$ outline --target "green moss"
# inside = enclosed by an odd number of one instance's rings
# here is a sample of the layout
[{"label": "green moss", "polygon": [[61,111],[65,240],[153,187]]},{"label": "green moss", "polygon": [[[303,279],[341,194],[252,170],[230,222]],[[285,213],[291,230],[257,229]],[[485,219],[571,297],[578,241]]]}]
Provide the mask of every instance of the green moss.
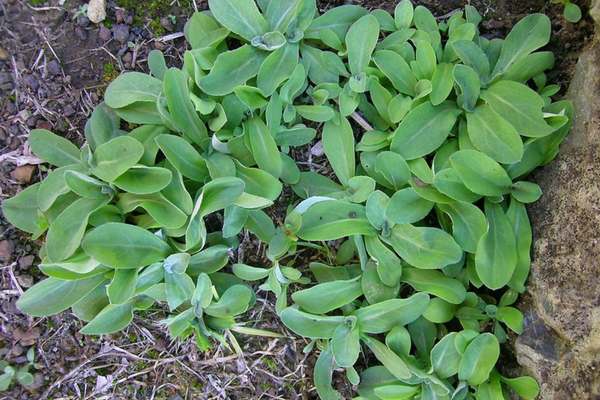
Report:
[{"label": "green moss", "polygon": [[114,64],[110,63],[105,63],[103,66],[103,75],[102,79],[105,83],[109,83],[115,79],[119,74]]},{"label": "green moss", "polygon": [[47,0],[29,0],[29,4],[33,6],[40,6],[45,4]]},{"label": "green moss", "polygon": [[276,372],[278,368],[277,365],[273,359],[269,357],[264,357],[262,361],[264,363],[268,370],[269,370],[272,372]]},{"label": "green moss", "polygon": [[[172,0],[151,0],[147,1],[131,0],[117,0],[117,5],[123,8],[129,12],[133,13],[133,26],[142,26],[149,20],[148,27],[156,36],[162,36],[167,32],[161,24],[159,20],[163,17],[170,17],[173,8],[172,4]],[[187,14],[191,13],[193,6],[192,0],[179,0],[178,3],[181,9]]]}]

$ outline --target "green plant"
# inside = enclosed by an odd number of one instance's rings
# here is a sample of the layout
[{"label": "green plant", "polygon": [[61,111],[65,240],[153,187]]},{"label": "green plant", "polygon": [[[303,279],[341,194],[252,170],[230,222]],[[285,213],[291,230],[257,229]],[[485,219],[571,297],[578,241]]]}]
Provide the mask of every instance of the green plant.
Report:
[{"label": "green plant", "polygon": [[0,391],[6,391],[15,380],[22,386],[31,386],[34,382],[34,376],[29,372],[31,368],[35,366],[35,351],[33,347],[27,351],[27,364],[23,365],[18,368],[12,366],[4,360],[0,361],[0,370],[4,372],[0,376]]},{"label": "green plant", "polygon": [[582,17],[582,13],[581,8],[570,0],[552,0],[552,3],[557,4],[562,4],[564,8],[563,9],[563,15],[566,20],[572,23],[576,23],[580,21]]},{"label": "green plant", "polygon": [[[194,336],[201,349],[209,348],[211,337],[240,351],[233,333],[272,335],[235,322],[255,301],[247,282],[261,282],[259,289],[275,293],[277,312],[288,329],[312,341],[306,350],[321,350],[314,371],[315,385],[322,400],[341,398],[331,386],[333,370],[342,368],[363,399],[500,399],[510,389],[524,398],[535,398],[539,389],[533,378],[504,378],[495,367],[508,330],[521,333],[524,317],[512,305],[524,290],[530,266],[531,229],[525,206],[541,197],[540,187],[523,179],[537,167],[552,161],[571,126],[572,106],[567,101],[551,101],[559,87],[548,84],[544,71],[554,66],[553,53],[539,50],[550,41],[550,20],[538,13],[522,19],[504,39],[487,39],[479,35],[480,16],[472,6],[439,24],[428,9],[401,0],[394,14],[350,5],[338,7],[318,16],[314,0],[272,1],[210,0],[211,12],[195,13],[185,26],[185,35],[192,48],[185,53],[183,69],[168,68],[161,52],[154,51],[147,57],[151,75],[127,72],[112,82],[86,125],[87,144],[80,150],[62,138],[42,130],[31,131],[30,144],[34,154],[57,167],[46,179],[3,203],[4,215],[16,226],[38,237],[47,231],[40,269],[50,277],[27,291],[17,305],[33,316],[51,315],[70,308],[87,324],[81,332],[97,335],[119,331],[131,322],[135,310],[145,310],[157,302],[167,304],[170,314],[164,322],[173,337]],[[267,244],[268,267],[229,263],[230,254],[244,228]],[[289,150],[313,142],[318,134],[333,175],[300,170]],[[289,205],[284,223],[276,227],[265,209],[278,199],[285,183],[300,198]],[[379,362],[359,374],[354,368],[361,351],[370,351]],[[314,262],[304,266],[302,252],[314,251]],[[122,122],[141,125],[128,133],[120,129]],[[350,121],[355,120],[367,131],[357,134]]]}]

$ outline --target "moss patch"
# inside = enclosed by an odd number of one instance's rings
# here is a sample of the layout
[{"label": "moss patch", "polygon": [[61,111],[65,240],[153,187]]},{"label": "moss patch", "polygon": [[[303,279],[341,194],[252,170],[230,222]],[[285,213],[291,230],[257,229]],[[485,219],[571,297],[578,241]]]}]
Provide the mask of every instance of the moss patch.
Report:
[{"label": "moss patch", "polygon": [[178,10],[187,15],[191,14],[193,7],[192,0],[179,0],[173,4],[172,0],[151,0],[147,1],[131,0],[116,0],[117,5],[133,13],[133,26],[143,26],[145,21],[149,21],[148,26],[151,31],[157,36],[165,35],[166,31],[160,22],[161,18],[170,16]]}]

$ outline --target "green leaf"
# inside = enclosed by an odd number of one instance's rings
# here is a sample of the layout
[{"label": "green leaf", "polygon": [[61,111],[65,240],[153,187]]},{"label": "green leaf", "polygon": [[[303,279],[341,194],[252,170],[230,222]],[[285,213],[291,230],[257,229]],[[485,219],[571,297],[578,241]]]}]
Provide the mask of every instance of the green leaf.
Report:
[{"label": "green leaf", "polygon": [[395,9],[394,16],[395,24],[397,29],[399,30],[410,27],[412,23],[414,12],[413,3],[409,0],[401,0],[397,5]]},{"label": "green leaf", "polygon": [[577,4],[572,3],[571,1],[567,1],[564,7],[563,14],[566,20],[572,23],[576,23],[580,21],[582,17],[582,12],[580,8]]},{"label": "green leaf", "polygon": [[470,40],[459,40],[452,42],[452,48],[464,64],[472,68],[477,72],[482,83],[487,83],[489,78],[490,68],[490,61],[482,49],[474,42]]},{"label": "green leaf", "polygon": [[156,224],[152,226],[163,227],[169,229],[177,229],[182,227],[185,223],[187,219],[187,215],[181,210],[168,200],[160,193],[145,195],[136,195],[128,193],[119,194],[119,199],[117,204],[123,213],[128,213],[133,211],[139,207],[147,211]]},{"label": "green leaf", "polygon": [[138,194],[149,194],[158,192],[165,188],[171,181],[172,177],[171,171],[165,168],[156,167],[134,166],[115,180],[114,185],[123,190],[129,193]]},{"label": "green leaf", "polygon": [[541,188],[537,184],[530,182],[520,181],[513,184],[511,194],[514,198],[522,203],[526,204],[535,202],[542,196],[542,192]]},{"label": "green leaf", "polygon": [[265,16],[270,26],[271,30],[278,31],[285,33],[290,25],[295,20],[303,6],[304,0],[292,0],[287,2],[270,1],[265,12]]},{"label": "green leaf", "polygon": [[[265,53],[249,45],[245,45],[234,50],[222,53],[218,56],[210,73],[204,77],[198,82],[201,89],[207,94],[213,96],[223,96],[232,92],[236,87],[244,84],[249,80],[257,75],[261,65],[266,57]],[[243,0],[247,2],[253,0]]]},{"label": "green leaf", "polygon": [[[66,184],[66,189],[69,189],[76,194],[85,198],[103,198],[108,196],[106,195],[112,195],[113,189],[103,182],[94,178],[74,170],[63,171],[64,175],[63,179]],[[42,192],[40,191],[38,198]],[[40,188],[43,189],[44,185]],[[47,180],[43,182],[49,181]]]},{"label": "green leaf", "polygon": [[410,378],[412,374],[406,362],[386,346],[377,340],[365,335],[364,334],[361,338],[373,353],[375,356],[393,376],[402,381]]},{"label": "green leaf", "polygon": [[518,22],[513,28],[504,41],[500,55],[494,69],[493,76],[497,76],[503,73],[514,63],[520,60],[534,51],[546,45],[550,41],[551,28],[551,24],[549,19],[546,15],[537,13],[529,15]]},{"label": "green leaf", "polygon": [[479,105],[473,113],[467,113],[467,127],[470,140],[476,148],[500,163],[506,164],[510,164],[520,161],[523,155],[523,144],[521,139],[515,128],[505,119],[503,118],[488,105]]},{"label": "green leaf", "polygon": [[458,373],[459,366],[461,358],[461,354],[456,349],[455,342],[456,332],[451,332],[442,338],[433,348],[430,355],[431,365],[437,376],[443,379],[448,378]]},{"label": "green leaf", "polygon": [[511,307],[498,307],[496,313],[496,319],[502,322],[508,326],[511,330],[518,334],[523,334],[523,329],[524,319],[523,315],[517,308]]},{"label": "green leaf", "polygon": [[540,391],[539,385],[534,378],[527,376],[520,376],[522,377],[512,378],[501,377],[501,381],[511,388],[514,391],[525,400],[533,400],[537,398]]},{"label": "green leaf", "polygon": [[427,227],[417,227],[407,224],[393,226],[390,237],[382,237],[383,240],[389,243],[400,256],[409,264],[418,268],[427,269],[440,269],[448,265],[456,263],[462,258],[462,250],[460,247],[449,234],[437,228]]},{"label": "green leaf", "polygon": [[246,281],[255,281],[260,280],[266,278],[269,274],[271,270],[267,268],[254,267],[244,264],[237,263],[232,265],[232,272],[238,277]]},{"label": "green leaf", "polygon": [[317,314],[325,314],[352,302],[362,294],[360,281],[356,279],[350,280],[342,280],[318,284],[308,289],[297,291],[292,294],[292,300],[304,310],[310,313]]},{"label": "green leaf", "polygon": [[313,377],[315,388],[320,399],[325,400],[340,400],[341,398],[340,394],[332,388],[332,378],[335,362],[332,351],[328,348],[321,352],[315,364],[313,373]]},{"label": "green leaf", "polygon": [[417,83],[417,80],[409,66],[402,56],[391,50],[379,50],[373,55],[373,60],[377,66],[390,81],[396,90],[397,90],[401,93],[412,96],[415,94],[415,87]]},{"label": "green leaf", "polygon": [[167,70],[167,65],[163,53],[159,50],[152,50],[148,55],[148,66],[152,75],[157,78],[162,80]]},{"label": "green leaf", "polygon": [[133,303],[125,303],[116,305],[110,304],[108,305],[86,325],[79,331],[83,334],[92,335],[101,335],[114,333],[120,331],[129,325],[133,319]]},{"label": "green leaf", "polygon": [[[298,46],[293,44],[289,44],[278,49],[271,53],[262,63],[258,72],[257,81],[257,86],[261,91],[264,96],[271,96],[279,86],[291,76],[298,64],[299,56]],[[273,2],[270,4],[288,4],[294,2]]]},{"label": "green leaf", "polygon": [[337,200],[325,200],[312,205],[302,216],[302,224],[301,229],[297,232],[297,236],[307,241],[332,240],[355,235],[373,235],[375,231],[366,218],[364,207],[359,205]]},{"label": "green leaf", "polygon": [[473,150],[462,150],[453,154],[450,158],[450,163],[460,178],[468,189],[475,193],[486,196],[500,196],[510,191],[510,187],[513,183],[505,170],[495,161],[491,158],[483,153]]},{"label": "green leaf", "polygon": [[365,241],[366,249],[369,255],[375,262],[378,275],[382,283],[388,286],[393,287],[397,285],[401,277],[403,269],[403,266],[400,260],[395,253],[382,243],[378,236],[365,236]]},{"label": "green leaf", "polygon": [[109,107],[117,109],[125,107],[137,102],[143,102],[156,103],[158,98],[162,91],[163,85],[162,81],[149,75],[137,72],[128,72],[119,76],[113,81],[110,84],[106,90],[104,100]]},{"label": "green leaf", "polygon": [[478,385],[484,382],[488,379],[490,373],[498,360],[500,350],[498,341],[494,335],[490,333],[483,333],[476,337],[466,348],[459,365],[459,379],[468,381],[469,385]]},{"label": "green leaf", "polygon": [[106,291],[111,304],[122,304],[127,302],[134,295],[138,276],[138,269],[120,269],[115,271],[113,278],[110,284],[107,286]]},{"label": "green leaf", "polygon": [[234,285],[229,288],[223,293],[218,301],[205,308],[205,312],[209,315],[222,318],[239,315],[245,312],[248,308],[253,297],[253,293],[251,289],[244,285]]},{"label": "green leaf", "polygon": [[408,267],[404,267],[401,280],[407,283],[416,290],[420,292],[425,292],[438,297],[452,304],[460,304],[465,300],[466,294],[466,289],[460,281],[448,277],[436,270],[425,270]]},{"label": "green leaf", "polygon": [[394,133],[390,148],[391,150],[400,154],[407,160],[412,160],[429,154],[434,151],[443,144],[453,127],[460,112],[452,103],[448,102],[435,106],[428,102],[413,109],[402,121]]},{"label": "green leaf", "polygon": [[464,185],[457,172],[452,168],[446,168],[436,173],[433,180],[433,185],[438,191],[451,198],[458,201],[468,202],[469,203],[474,202],[480,199],[481,195],[476,194],[471,191]]},{"label": "green leaf", "polygon": [[83,240],[82,247],[85,253],[96,259],[102,264],[116,268],[136,268],[148,265],[165,258],[170,252],[170,247],[162,240],[157,236],[139,227],[122,223],[107,223],[89,232]]},{"label": "green leaf", "polygon": [[510,281],[517,264],[517,240],[510,222],[500,205],[486,201],[485,206],[486,217],[488,221],[489,227],[488,231],[483,235],[477,247],[475,258],[476,270],[479,277],[484,284],[491,289],[499,289],[504,286]]},{"label": "green leaf", "polygon": [[453,74],[454,80],[460,89],[460,94],[458,98],[458,102],[465,110],[469,112],[473,111],[479,98],[481,85],[480,78],[473,68],[460,64],[454,65]]},{"label": "green leaf", "polygon": [[390,286],[385,285],[380,279],[377,266],[374,262],[369,261],[362,267],[363,271],[361,282],[362,292],[369,304],[374,304],[391,299],[396,298],[399,291],[399,282],[396,282],[394,285]]},{"label": "green leaf", "polygon": [[335,331],[338,326],[345,323],[348,319],[352,320],[352,317],[336,316],[319,316],[303,312],[294,307],[288,307],[281,311],[279,315],[286,327],[298,335],[304,337],[312,339],[327,339],[332,338]]},{"label": "green leaf", "polygon": [[360,336],[358,327],[353,327],[348,324],[342,324],[337,327],[331,340],[331,349],[333,353],[336,364],[341,367],[350,368],[355,364],[359,357],[361,348],[360,345]]},{"label": "green leaf", "polygon": [[511,224],[516,239],[517,237],[517,262],[515,270],[508,286],[521,293],[525,290],[525,284],[530,270],[531,262],[531,258],[532,230],[525,205],[513,199],[512,198],[506,214]]},{"label": "green leaf", "polygon": [[208,176],[208,170],[206,166],[206,162],[199,153],[195,150],[193,146],[184,139],[178,136],[165,134],[157,136],[155,140],[158,145],[165,156],[174,167],[184,176],[199,182],[203,182]]},{"label": "green leaf", "polygon": [[412,322],[421,316],[426,309],[429,303],[429,296],[425,293],[417,293],[405,299],[392,299],[357,309],[353,314],[357,317],[361,332],[377,334],[386,332],[398,325],[405,325]]},{"label": "green leaf", "polygon": [[434,203],[420,197],[413,188],[409,187],[398,191],[391,197],[386,210],[385,213],[387,220],[394,224],[407,224],[414,223],[421,220],[427,216],[433,207]]},{"label": "green leaf", "polygon": [[262,197],[270,200],[274,200],[278,198],[282,190],[282,186],[281,182],[269,173],[260,169],[247,167],[236,161],[236,171],[237,177],[243,180],[245,184],[245,192],[253,195]]},{"label": "green leaf", "polygon": [[[264,98],[260,90],[252,86],[243,85],[235,88],[234,92],[238,99],[251,110],[262,108],[268,104],[267,100]],[[217,131],[220,129],[215,129],[213,130]]]},{"label": "green leaf", "polygon": [[488,224],[485,216],[477,206],[466,202],[459,201],[446,204],[438,204],[437,207],[449,216],[452,222],[452,233],[454,238],[457,242],[466,252],[475,253],[479,242],[481,238],[488,230]]},{"label": "green leaf", "polygon": [[326,122],[331,120],[334,116],[334,110],[328,106],[308,105],[302,105],[298,106],[294,106],[299,115],[308,120],[315,122]]},{"label": "green leaf", "polygon": [[193,49],[201,49],[210,48],[219,44],[229,35],[229,30],[220,26],[218,22],[209,14],[206,12],[194,12],[185,25],[184,30],[186,41],[190,44]]},{"label": "green leaf", "polygon": [[87,279],[81,280],[60,280],[53,278],[48,278],[36,284],[25,292],[17,302],[16,305],[18,309],[27,314],[36,317],[42,317],[57,314],[67,309],[91,292],[97,287],[106,281],[102,275],[97,275]]},{"label": "green leaf", "polygon": [[171,68],[165,73],[164,82],[164,93],[166,97],[168,108],[173,122],[178,131],[188,138],[194,143],[203,147],[207,146],[208,137],[207,130],[205,125],[196,112],[195,108],[190,98],[190,90],[188,86],[186,74],[180,70],[175,68]]},{"label": "green leaf", "polygon": [[72,143],[66,139],[54,134],[48,130],[42,129],[34,129],[29,134],[29,138],[28,142],[33,153],[44,161],[49,163],[58,167],[62,167],[73,164],[78,164],[80,161],[80,150]]},{"label": "green leaf", "polygon": [[555,130],[544,121],[542,108],[544,107],[543,99],[534,91],[525,85],[517,82],[505,80],[500,80],[486,90],[482,92],[481,96],[485,101],[495,111],[501,116],[508,119],[520,135],[531,137],[542,137],[548,135]]},{"label": "green leaf", "polygon": [[314,19],[308,28],[305,32],[305,38],[320,39],[320,32],[329,29],[335,32],[341,42],[344,40],[349,29],[352,24],[368,13],[366,9],[356,5],[343,5],[331,9],[322,15]]},{"label": "green leaf", "polygon": [[48,231],[46,239],[46,249],[49,260],[54,261],[62,261],[73,255],[79,247],[87,226],[90,214],[102,206],[108,203],[109,197],[89,199],[82,198],[76,201],[67,207],[52,223]]},{"label": "green leaf", "polygon": [[434,106],[442,104],[448,97],[452,91],[453,87],[453,65],[448,63],[441,63],[437,65],[432,77],[431,86],[432,84],[432,91],[430,95],[430,101]]},{"label": "green leaf", "polygon": [[187,273],[192,276],[194,276],[202,273],[211,274],[220,270],[228,263],[229,255],[229,250],[227,246],[221,245],[216,245],[207,248],[195,254],[191,257],[190,264]]},{"label": "green leaf", "polygon": [[330,164],[339,180],[342,184],[346,185],[349,179],[355,175],[355,164],[356,166],[354,143],[354,137],[352,127],[346,118],[340,117],[339,121],[331,120],[324,124],[322,135],[323,147]]},{"label": "green leaf", "polygon": [[369,14],[362,17],[353,24],[348,31],[345,38],[346,47],[348,52],[348,61],[350,72],[354,77],[365,71],[370,62],[371,58],[379,37],[379,24],[375,16]]},{"label": "green leaf", "polygon": [[259,36],[268,31],[268,24],[253,0],[209,0],[209,7],[212,14],[221,24],[232,32],[242,37],[250,42],[254,37]]},{"label": "green leaf", "polygon": [[23,231],[30,233],[36,238],[40,235],[47,229],[47,223],[43,215],[38,208],[38,191],[40,188],[40,183],[30,186],[13,197],[2,202],[2,212],[5,218],[13,225]]},{"label": "green leaf", "polygon": [[250,143],[250,147],[254,157],[258,165],[262,170],[266,171],[277,178],[281,175],[283,164],[276,142],[267,126],[260,117],[254,117],[244,122],[244,131],[248,138]]},{"label": "green leaf", "polygon": [[127,136],[119,136],[99,146],[96,150],[93,157],[92,173],[99,178],[107,182],[112,182],[136,164],[141,158],[144,153],[144,148],[142,144],[134,138]]}]

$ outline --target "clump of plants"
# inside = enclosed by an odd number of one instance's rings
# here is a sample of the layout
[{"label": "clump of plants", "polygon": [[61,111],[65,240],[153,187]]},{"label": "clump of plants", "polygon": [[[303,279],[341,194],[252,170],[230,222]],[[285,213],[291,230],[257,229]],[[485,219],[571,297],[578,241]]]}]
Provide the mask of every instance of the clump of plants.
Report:
[{"label": "clump of plants", "polygon": [[[541,188],[525,179],[532,170],[553,160],[570,128],[572,105],[552,99],[559,87],[548,83],[544,72],[554,66],[553,53],[541,50],[550,39],[550,20],[538,13],[519,21],[505,39],[488,39],[479,33],[480,14],[471,6],[439,23],[427,8],[402,0],[393,14],[352,5],[340,6],[319,16],[314,0],[272,1],[210,0],[210,12],[194,13],[184,29],[190,46],[181,69],[168,68],[160,51],[149,54],[150,75],[134,72],[121,75],[108,87],[103,104],[95,109],[85,128],[87,142],[81,149],[46,130],[32,130],[30,137],[32,152],[56,167],[46,178],[3,203],[4,214],[18,228],[45,239],[39,269],[49,277],[25,292],[17,306],[32,316],[47,316],[70,309],[85,322],[82,333],[100,335],[124,330],[136,312],[164,303],[171,314],[164,322],[173,337],[193,337],[203,350],[216,340],[237,347],[233,333],[270,334],[244,326],[242,316],[256,301],[251,282],[275,295],[277,313],[290,331],[311,341],[305,351],[319,351],[313,381],[322,400],[342,398],[331,385],[334,371],[343,371],[362,399],[508,399],[510,391],[532,400],[540,390],[532,377],[504,377],[497,367],[501,343],[523,330],[523,315],[513,305],[524,290],[530,267],[531,230],[525,206],[541,197]],[[229,262],[243,229],[265,242],[270,266]],[[320,140],[333,174],[327,176],[300,168],[289,150]],[[285,184],[298,196],[289,207],[284,223],[276,226],[266,210],[278,199]],[[298,255],[308,248],[320,259],[305,266]],[[354,369],[362,352],[374,362],[361,372]],[[129,133],[120,129],[126,123],[139,125]]]}]

